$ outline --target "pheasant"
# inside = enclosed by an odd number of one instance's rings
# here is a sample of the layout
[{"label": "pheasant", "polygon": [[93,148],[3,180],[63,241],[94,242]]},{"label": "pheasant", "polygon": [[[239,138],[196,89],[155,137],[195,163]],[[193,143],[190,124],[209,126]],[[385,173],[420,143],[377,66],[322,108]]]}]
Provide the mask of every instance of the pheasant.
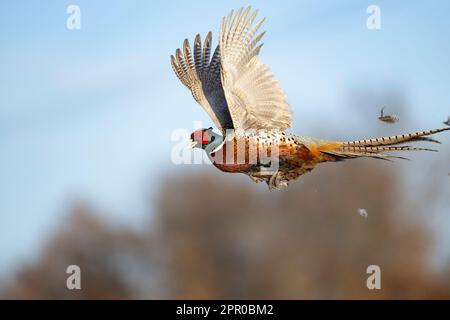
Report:
[{"label": "pheasant", "polygon": [[310,171],[320,162],[333,162],[355,158],[365,157],[388,160],[392,158],[406,159],[389,153],[393,151],[414,151],[418,150],[437,151],[432,149],[418,148],[402,144],[423,141],[438,143],[440,142],[428,136],[450,129],[450,127],[392,136],[344,142],[323,140],[284,132],[291,127],[292,110],[286,100],[286,96],[268,67],[259,60],[259,53],[262,46],[261,40],[265,32],[258,33],[264,18],[255,23],[258,10],[251,13],[251,7],[239,9],[234,15],[232,11],[222,19],[218,44],[211,58],[212,32],[208,33],[202,45],[200,34],[196,36],[192,49],[187,39],[184,40],[183,49],[176,49],[175,56],[171,55],[171,65],[178,78],[191,92],[195,100],[202,106],[222,134],[214,132],[212,127],[197,130],[191,134],[189,146],[204,149],[212,163],[221,171],[246,174],[255,182],[265,181],[270,189],[286,187],[289,182]]}]

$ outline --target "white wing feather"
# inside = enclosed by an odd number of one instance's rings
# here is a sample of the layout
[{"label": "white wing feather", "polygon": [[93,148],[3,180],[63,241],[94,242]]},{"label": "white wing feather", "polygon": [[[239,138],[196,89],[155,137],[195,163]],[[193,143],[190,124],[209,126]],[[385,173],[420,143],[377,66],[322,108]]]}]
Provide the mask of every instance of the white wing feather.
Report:
[{"label": "white wing feather", "polygon": [[225,18],[223,18],[219,40],[222,83],[229,110],[232,118],[235,129],[268,129],[285,130],[291,126],[291,117],[292,113],[283,91],[267,66],[257,58],[262,45],[260,41],[265,32],[255,35],[264,21],[263,19],[253,25],[257,11],[249,16],[250,6],[244,11],[240,9],[233,18],[233,11]]}]

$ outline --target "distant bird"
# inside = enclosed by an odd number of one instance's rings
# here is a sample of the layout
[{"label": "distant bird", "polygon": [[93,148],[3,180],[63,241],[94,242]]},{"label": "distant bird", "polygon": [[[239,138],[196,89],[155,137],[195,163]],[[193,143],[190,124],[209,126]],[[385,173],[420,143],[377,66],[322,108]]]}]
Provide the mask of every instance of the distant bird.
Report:
[{"label": "distant bird", "polygon": [[384,106],[381,110],[381,114],[379,118],[377,118],[381,121],[388,123],[395,123],[399,121],[400,119],[401,118],[397,115],[384,115],[384,111],[385,107]]},{"label": "distant bird", "polygon": [[291,110],[284,93],[267,66],[259,60],[259,53],[262,46],[261,40],[265,32],[257,33],[265,19],[255,22],[257,11],[251,13],[249,7],[244,10],[240,8],[234,15],[232,10],[222,21],[217,47],[211,57],[212,41],[212,33],[208,33],[202,46],[200,35],[196,36],[192,50],[187,38],[184,42],[182,50],[177,49],[175,55],[171,57],[171,63],[174,71],[183,84],[190,90],[194,98],[204,109],[217,127],[221,130],[221,134],[215,133],[212,128],[195,130],[191,135],[190,146],[204,149],[212,163],[219,169],[225,172],[244,173],[256,182],[265,181],[270,189],[286,187],[289,182],[310,171],[319,163],[363,157],[368,157],[380,159],[401,158],[384,153],[393,151],[432,150],[398,145],[409,142],[425,141],[438,142],[426,136],[450,129],[446,128],[393,136],[344,142],[323,140],[283,132],[291,126]]},{"label": "distant bird", "polygon": [[447,121],[443,122],[444,124],[450,126],[450,117],[448,117]]}]

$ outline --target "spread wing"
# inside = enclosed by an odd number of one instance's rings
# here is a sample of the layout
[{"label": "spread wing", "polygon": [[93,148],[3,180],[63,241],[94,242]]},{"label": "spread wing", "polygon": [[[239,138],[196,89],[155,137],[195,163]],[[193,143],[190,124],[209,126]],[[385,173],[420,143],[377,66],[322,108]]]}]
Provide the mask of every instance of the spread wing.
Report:
[{"label": "spread wing", "polygon": [[195,55],[192,55],[191,48],[186,38],[183,45],[183,51],[176,49],[175,57],[171,55],[171,61],[172,67],[177,76],[184,85],[191,91],[194,98],[204,109],[213,121],[216,126],[223,131],[233,128],[233,123],[224,93],[221,78],[221,66],[219,48],[218,46],[210,60],[212,32],[209,32],[202,48],[200,35],[196,36],[193,49]]},{"label": "spread wing", "polygon": [[253,24],[256,17],[257,11],[249,16],[250,6],[244,11],[240,8],[233,18],[233,10],[222,22],[219,41],[221,66],[222,83],[229,110],[235,129],[247,129],[252,128],[285,130],[291,126],[291,110],[287,102],[283,91],[267,66],[258,59],[259,52],[263,44],[259,42],[265,33],[256,34],[265,19]]}]

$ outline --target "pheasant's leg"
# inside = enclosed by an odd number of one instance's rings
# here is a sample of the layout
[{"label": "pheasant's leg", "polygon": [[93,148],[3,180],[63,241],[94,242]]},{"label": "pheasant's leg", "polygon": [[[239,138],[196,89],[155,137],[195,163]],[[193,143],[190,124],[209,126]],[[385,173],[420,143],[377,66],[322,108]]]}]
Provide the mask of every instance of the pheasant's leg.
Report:
[{"label": "pheasant's leg", "polygon": [[278,173],[274,173],[276,174],[273,174],[270,178],[268,182],[268,186],[270,190],[274,189],[278,189],[276,181],[277,179]]},{"label": "pheasant's leg", "polygon": [[278,171],[271,176],[268,182],[269,189],[280,189],[288,186],[288,181],[287,181],[282,173]]}]

